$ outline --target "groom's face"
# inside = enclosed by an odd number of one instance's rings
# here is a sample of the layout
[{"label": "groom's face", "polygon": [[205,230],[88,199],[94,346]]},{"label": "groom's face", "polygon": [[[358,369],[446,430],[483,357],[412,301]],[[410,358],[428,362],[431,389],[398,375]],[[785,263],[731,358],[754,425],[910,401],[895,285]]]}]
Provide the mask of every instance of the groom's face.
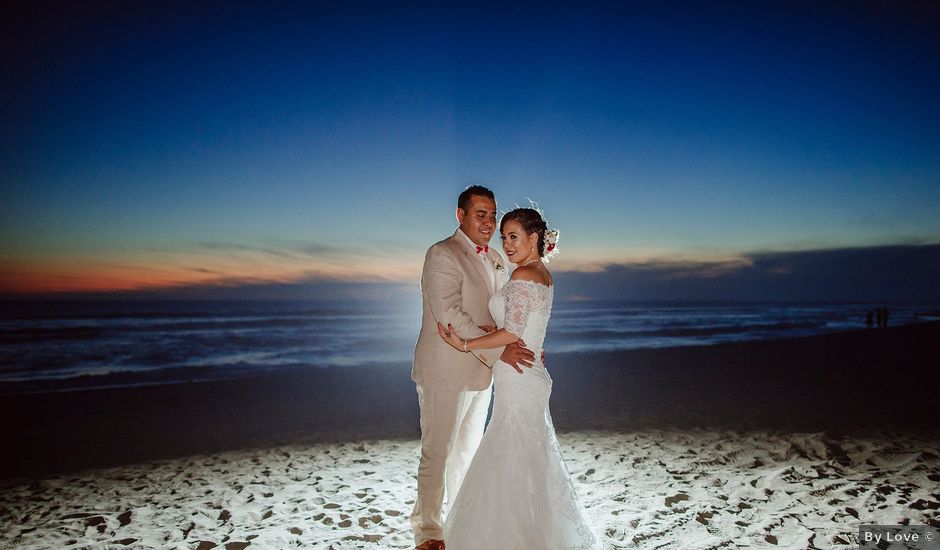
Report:
[{"label": "groom's face", "polygon": [[488,243],[493,235],[496,225],[496,204],[494,200],[485,196],[472,195],[469,209],[465,212],[462,208],[457,208],[457,217],[461,229],[475,244],[482,246]]}]

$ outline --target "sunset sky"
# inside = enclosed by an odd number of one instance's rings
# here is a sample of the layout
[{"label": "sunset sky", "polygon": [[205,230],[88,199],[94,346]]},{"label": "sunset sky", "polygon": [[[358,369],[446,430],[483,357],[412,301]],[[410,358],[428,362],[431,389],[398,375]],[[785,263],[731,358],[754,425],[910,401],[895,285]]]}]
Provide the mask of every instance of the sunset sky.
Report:
[{"label": "sunset sky", "polygon": [[[604,278],[606,296],[618,294],[624,272],[661,281],[699,281],[683,290],[669,285],[650,290],[652,296],[694,298],[703,281],[732,280],[763,265],[762,277],[795,277],[785,285],[815,284],[803,269],[864,272],[889,254],[904,277],[879,279],[855,298],[903,290],[910,299],[940,299],[937,279],[925,279],[940,270],[940,7],[928,2],[709,2],[490,5],[341,2],[311,4],[130,2],[5,2],[0,19],[4,83],[0,90],[0,295],[142,289],[314,285],[321,281],[415,283],[426,247],[453,232],[455,195],[471,182],[492,187],[503,210],[535,198],[561,232],[560,257],[550,265],[577,286],[592,287],[574,274]],[[829,296],[821,285],[813,296]]]}]

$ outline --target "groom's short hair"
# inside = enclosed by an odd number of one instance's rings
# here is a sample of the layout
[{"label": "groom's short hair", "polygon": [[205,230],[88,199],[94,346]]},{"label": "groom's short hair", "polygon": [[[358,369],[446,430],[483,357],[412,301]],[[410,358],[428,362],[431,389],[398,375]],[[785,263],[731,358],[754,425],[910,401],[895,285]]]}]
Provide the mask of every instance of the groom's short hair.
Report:
[{"label": "groom's short hair", "polygon": [[471,205],[471,197],[475,195],[480,196],[484,196],[494,200],[495,202],[495,196],[493,192],[487,188],[479,185],[470,185],[463,190],[458,197],[457,203],[457,207],[466,212],[468,211]]}]

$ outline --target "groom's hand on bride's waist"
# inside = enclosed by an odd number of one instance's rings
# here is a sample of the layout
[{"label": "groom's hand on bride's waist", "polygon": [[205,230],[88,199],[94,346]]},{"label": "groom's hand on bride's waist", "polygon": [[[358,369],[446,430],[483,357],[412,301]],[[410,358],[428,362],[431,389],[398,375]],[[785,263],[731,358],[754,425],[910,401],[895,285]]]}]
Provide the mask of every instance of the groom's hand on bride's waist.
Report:
[{"label": "groom's hand on bride's waist", "polygon": [[521,339],[515,343],[507,345],[500,357],[501,360],[514,368],[520,374],[524,372],[521,366],[531,368],[534,360],[534,353],[525,347],[525,342]]}]

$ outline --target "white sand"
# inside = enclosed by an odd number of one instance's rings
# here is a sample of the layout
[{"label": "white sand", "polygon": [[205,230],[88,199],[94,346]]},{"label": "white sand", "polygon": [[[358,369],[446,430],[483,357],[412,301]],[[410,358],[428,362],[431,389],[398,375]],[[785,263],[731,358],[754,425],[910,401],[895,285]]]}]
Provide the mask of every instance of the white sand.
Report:
[{"label": "white sand", "polygon": [[[563,433],[560,438],[567,463],[596,528],[612,548],[856,548],[853,539],[860,524],[921,524],[940,519],[940,461],[938,440],[896,436],[832,440],[824,435],[698,431],[649,431],[624,434],[592,432]],[[370,441],[360,443],[303,445],[202,456],[109,469],[3,486],[0,501],[0,548],[253,548],[411,548],[413,543],[408,517],[414,499],[418,441]]]}]

